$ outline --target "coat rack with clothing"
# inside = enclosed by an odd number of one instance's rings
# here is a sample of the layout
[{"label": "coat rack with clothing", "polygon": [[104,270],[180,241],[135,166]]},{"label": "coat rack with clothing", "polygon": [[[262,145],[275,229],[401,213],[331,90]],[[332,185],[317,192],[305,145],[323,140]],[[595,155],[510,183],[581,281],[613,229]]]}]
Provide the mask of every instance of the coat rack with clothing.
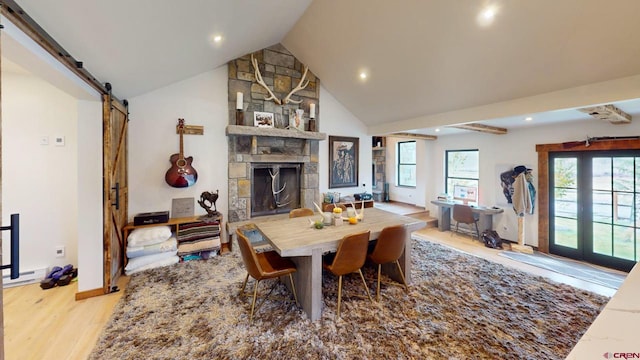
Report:
[{"label": "coat rack with clothing", "polygon": [[527,253],[533,253],[533,250],[531,246],[525,244],[525,214],[534,214],[535,199],[536,191],[533,182],[533,177],[532,170],[522,165],[514,167],[512,174],[513,180],[513,192],[512,201],[513,207],[518,219],[518,245],[512,245],[512,250]]}]

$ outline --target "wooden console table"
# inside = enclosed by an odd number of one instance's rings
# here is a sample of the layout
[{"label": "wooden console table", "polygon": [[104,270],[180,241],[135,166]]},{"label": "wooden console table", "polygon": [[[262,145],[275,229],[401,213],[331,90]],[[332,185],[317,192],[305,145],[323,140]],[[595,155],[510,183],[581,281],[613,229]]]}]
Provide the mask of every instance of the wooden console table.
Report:
[{"label": "wooden console table", "polygon": [[[350,197],[343,197],[340,202],[334,203],[337,205],[343,205],[350,208],[352,203],[356,209],[360,209],[363,205],[363,200],[358,201]],[[373,199],[369,200],[364,200],[364,208],[370,208],[374,207],[374,200]],[[331,211],[333,203],[327,203],[323,202],[322,207],[323,211]]]}]

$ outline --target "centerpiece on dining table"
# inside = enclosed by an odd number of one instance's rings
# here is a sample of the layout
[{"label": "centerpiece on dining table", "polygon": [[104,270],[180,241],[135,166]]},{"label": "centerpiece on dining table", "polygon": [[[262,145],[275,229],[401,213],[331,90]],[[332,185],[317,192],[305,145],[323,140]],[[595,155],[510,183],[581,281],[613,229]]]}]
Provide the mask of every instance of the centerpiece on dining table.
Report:
[{"label": "centerpiece on dining table", "polygon": [[356,210],[355,206],[352,202],[350,207],[346,208],[347,217],[343,216],[344,212],[341,207],[334,204],[334,209],[330,212],[323,212],[319,205],[314,202],[314,204],[318,212],[322,217],[314,222],[310,218],[309,220],[311,225],[317,229],[321,229],[325,226],[331,225],[338,226],[342,225],[346,221],[353,226],[364,219],[364,200],[361,205],[360,214]]}]

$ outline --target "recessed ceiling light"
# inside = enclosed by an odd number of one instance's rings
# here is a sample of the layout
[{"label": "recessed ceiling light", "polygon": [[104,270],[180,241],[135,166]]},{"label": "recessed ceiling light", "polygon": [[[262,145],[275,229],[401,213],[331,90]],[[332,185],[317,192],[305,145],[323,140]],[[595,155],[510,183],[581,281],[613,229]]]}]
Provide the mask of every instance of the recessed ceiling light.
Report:
[{"label": "recessed ceiling light", "polygon": [[495,8],[491,7],[489,8],[488,8],[482,12],[482,15],[485,19],[490,20],[494,18],[496,14],[496,12]]},{"label": "recessed ceiling light", "polygon": [[534,119],[531,117],[527,117],[526,116],[525,121],[530,121]]},{"label": "recessed ceiling light", "polygon": [[436,127],[435,132],[440,132],[440,130],[441,129],[437,128]]},{"label": "recessed ceiling light", "polygon": [[361,72],[359,75],[360,79],[365,80],[367,77],[368,76],[366,72]]},{"label": "recessed ceiling light", "polygon": [[477,21],[480,26],[487,26],[491,24],[494,20],[498,10],[497,6],[493,5],[488,5],[490,6],[487,6],[481,10],[477,17]]},{"label": "recessed ceiling light", "polygon": [[213,41],[216,43],[220,43],[222,40],[222,36],[220,35],[216,35],[213,37]]}]

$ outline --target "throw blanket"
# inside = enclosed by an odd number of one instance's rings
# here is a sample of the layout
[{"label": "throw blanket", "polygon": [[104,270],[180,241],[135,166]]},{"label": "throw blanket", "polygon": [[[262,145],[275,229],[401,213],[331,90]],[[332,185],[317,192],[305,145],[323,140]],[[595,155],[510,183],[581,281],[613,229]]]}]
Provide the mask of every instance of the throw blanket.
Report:
[{"label": "throw blanket", "polygon": [[161,243],[157,244],[142,246],[127,246],[126,250],[126,254],[128,258],[133,258],[165,252],[177,251],[177,241],[175,237],[171,237],[171,238]]},{"label": "throw blanket", "polygon": [[220,240],[219,236],[214,238],[207,238],[185,243],[180,243],[178,246],[178,255],[181,256],[198,253],[205,251],[211,251],[220,249]]},{"label": "throw blanket", "polygon": [[193,242],[201,239],[208,238],[218,237],[220,234],[220,225],[217,223],[210,223],[201,222],[197,223],[193,223],[181,225],[180,226],[177,238],[178,243]]},{"label": "throw blanket", "polygon": [[125,269],[125,274],[128,275],[145,270],[177,263],[180,260],[175,251],[173,252],[165,252],[157,254],[144,256],[135,258],[129,260]]},{"label": "throw blanket", "polygon": [[219,222],[199,222],[180,225],[177,237],[178,247],[178,255],[183,256],[191,254],[195,254],[206,251],[220,250],[220,226]]}]

